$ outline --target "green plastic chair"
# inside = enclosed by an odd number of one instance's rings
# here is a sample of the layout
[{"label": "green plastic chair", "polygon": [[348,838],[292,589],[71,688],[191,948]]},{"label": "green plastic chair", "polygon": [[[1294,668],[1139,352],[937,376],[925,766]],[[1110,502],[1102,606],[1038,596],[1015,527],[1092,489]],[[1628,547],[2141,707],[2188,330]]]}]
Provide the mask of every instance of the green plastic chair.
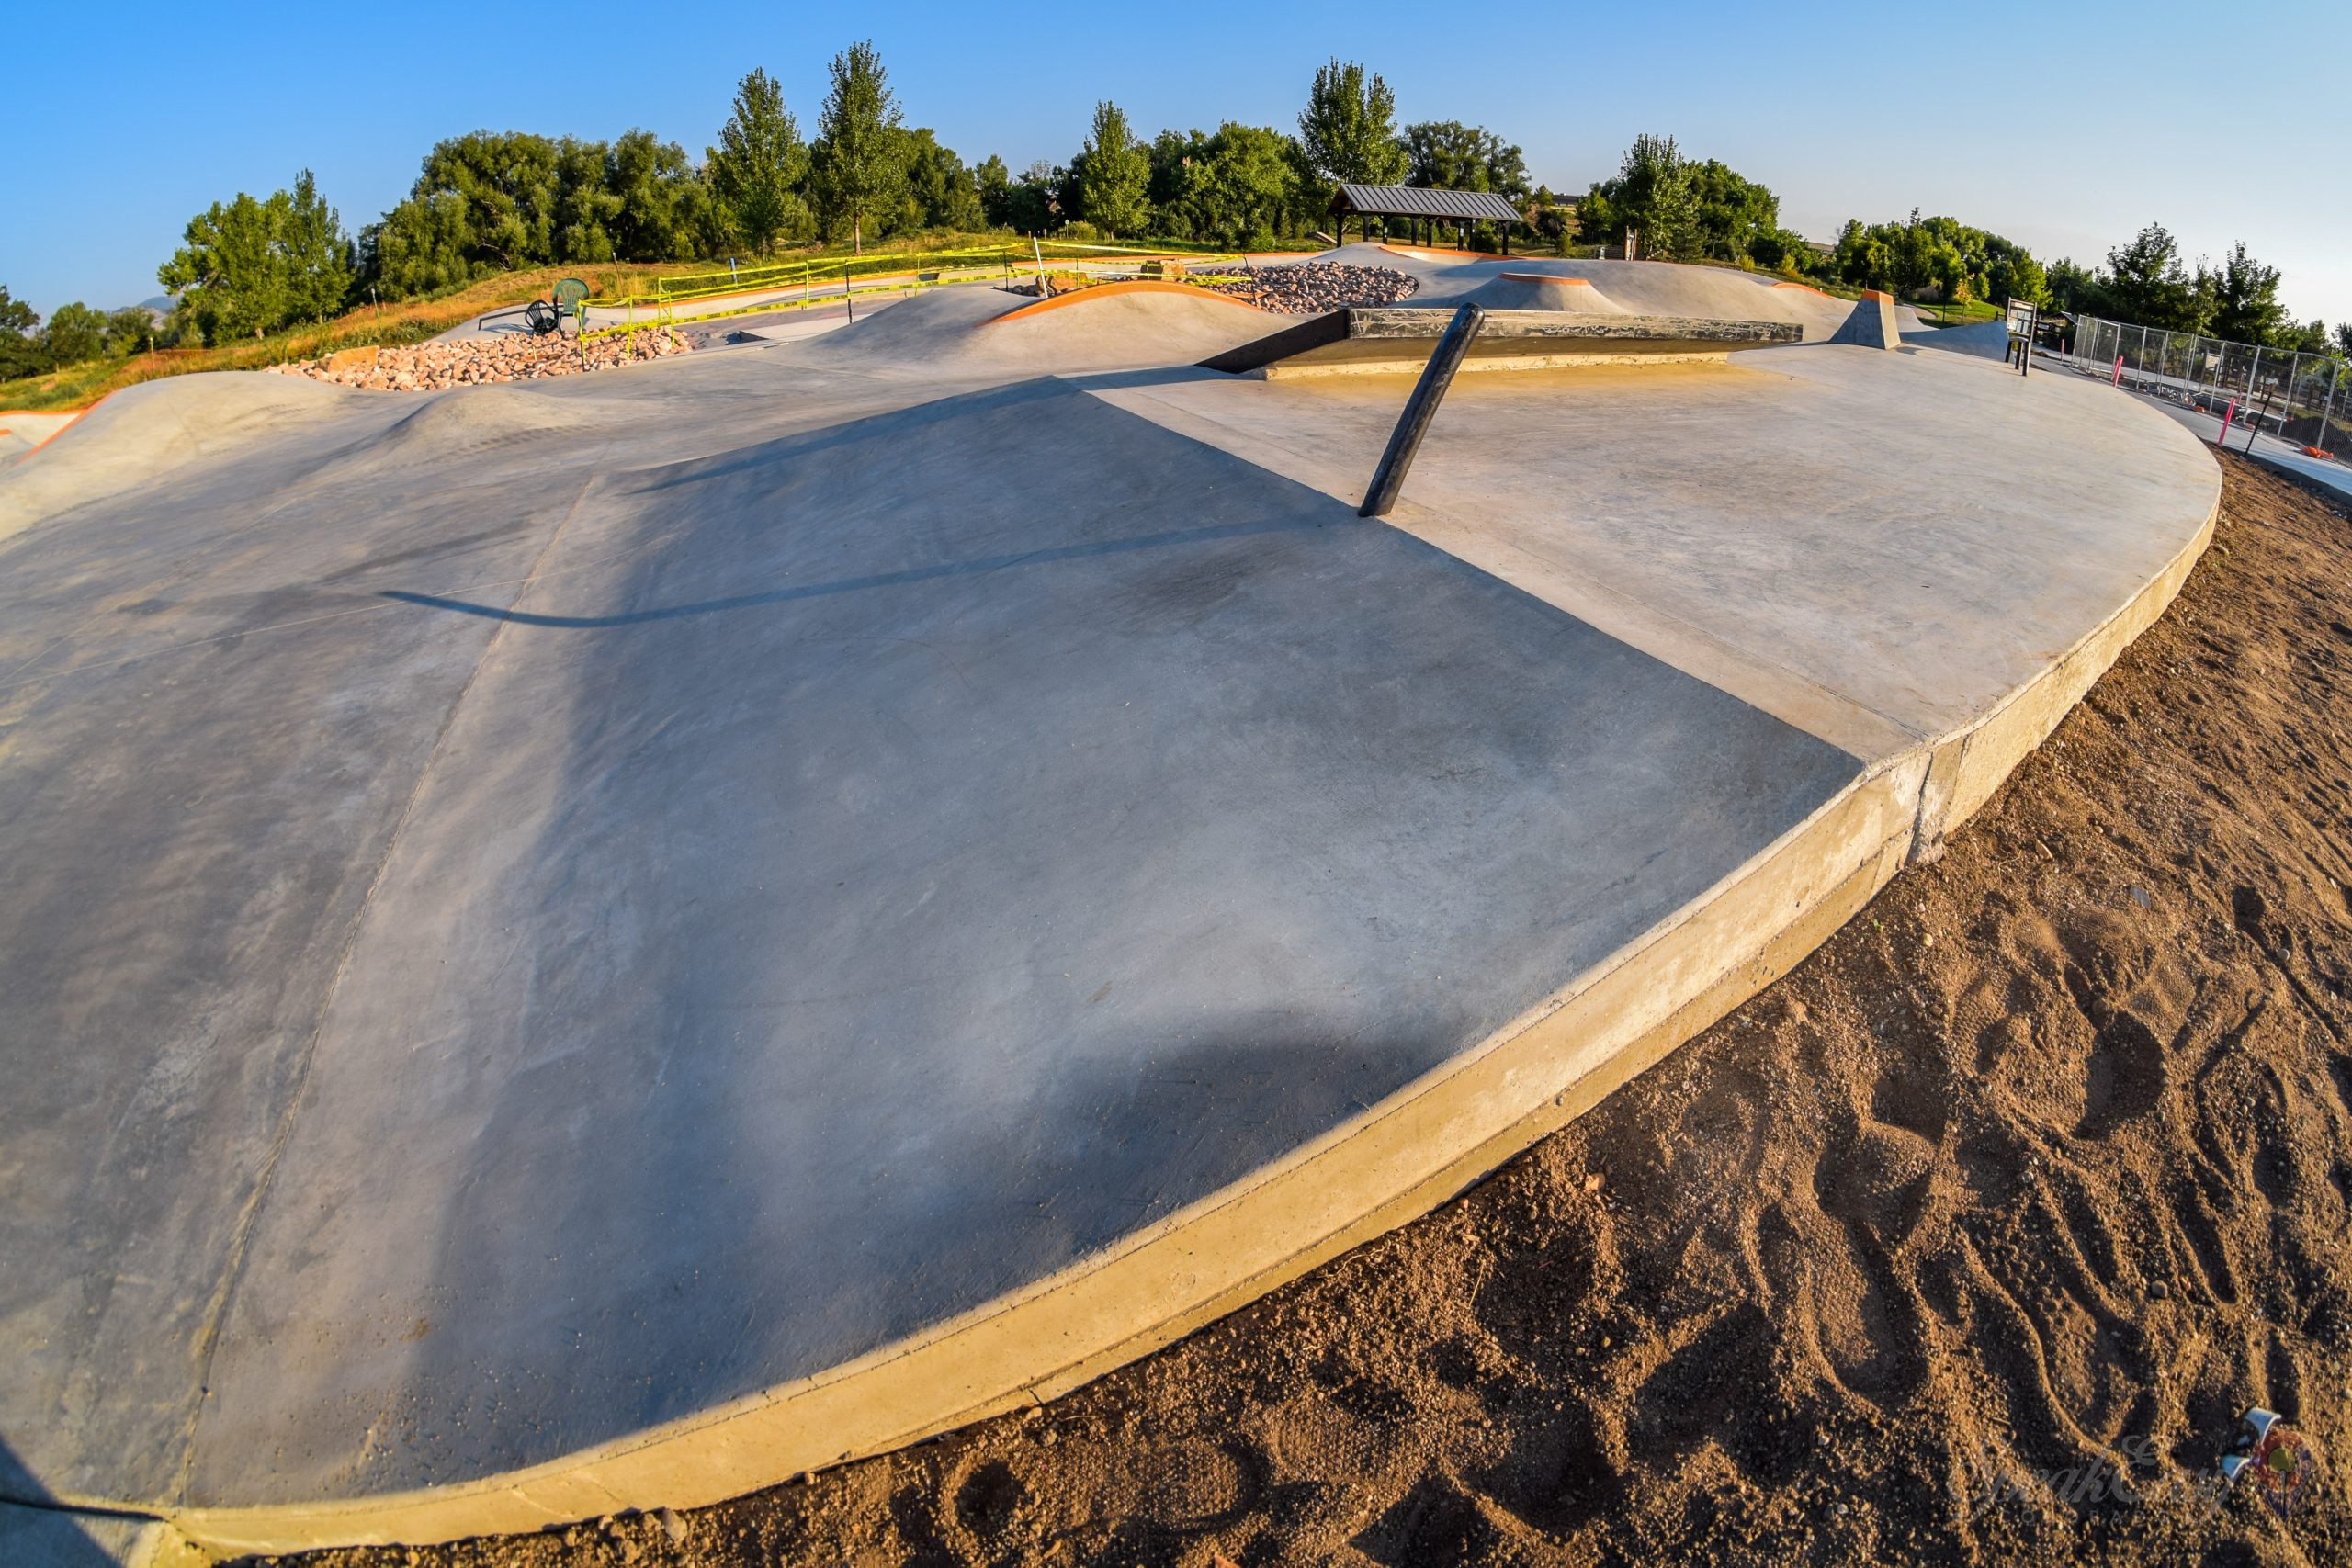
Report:
[{"label": "green plastic chair", "polygon": [[590,290],[583,281],[574,278],[566,278],[558,282],[553,291],[560,331],[562,319],[568,317],[573,320],[577,331],[585,333],[585,305]]}]

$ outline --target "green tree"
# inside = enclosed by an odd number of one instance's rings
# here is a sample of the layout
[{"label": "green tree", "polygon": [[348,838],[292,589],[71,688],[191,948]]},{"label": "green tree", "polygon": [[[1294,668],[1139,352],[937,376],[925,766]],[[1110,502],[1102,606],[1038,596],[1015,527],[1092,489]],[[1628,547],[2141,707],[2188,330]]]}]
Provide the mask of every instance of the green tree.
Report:
[{"label": "green tree", "polygon": [[910,229],[945,229],[963,232],[978,229],[986,223],[976,176],[953,150],[940,145],[933,130],[925,128],[908,133],[905,150],[906,170],[906,216],[902,227]]},{"label": "green tree", "polygon": [[277,243],[282,265],[285,320],[322,321],[342,310],[349,295],[353,277],[353,251],[336,211],[320,197],[311,170],[300,171],[291,191],[277,195]]},{"label": "green tree", "polygon": [[[478,131],[445,140],[428,152],[409,197],[361,234],[361,276],[390,298],[438,291],[500,271],[556,262],[561,164],[571,163],[574,180],[582,171],[576,149],[570,158],[555,141],[528,133]],[[589,241],[576,211],[572,216],[575,244]]]},{"label": "green tree", "polygon": [[972,172],[984,223],[992,228],[1011,227],[1011,203],[1012,181],[1009,169],[1000,155],[991,154]]},{"label": "green tree", "polygon": [[105,328],[105,353],[115,357],[126,356],[155,343],[157,335],[157,324],[153,313],[145,306],[129,306],[107,313]]},{"label": "green tree", "polygon": [[1068,205],[1063,199],[1064,188],[1070,182],[1068,171],[1045,160],[1037,160],[1006,187],[1002,199],[1001,217],[995,220],[1023,234],[1041,234],[1057,226]]},{"label": "green tree", "polygon": [[1529,194],[1530,188],[1521,150],[1482,127],[1468,126],[1457,121],[1419,122],[1406,128],[1403,149],[1407,164],[1406,183],[1416,186],[1496,192],[1516,202]]},{"label": "green tree", "polygon": [[901,115],[873,43],[863,41],[836,55],[830,65],[831,85],[820,118],[820,135],[813,149],[811,177],[820,210],[831,229],[847,220],[854,251],[862,253],[862,236],[870,220],[897,209],[905,180]]},{"label": "green tree", "polygon": [[1273,130],[1226,122],[1208,141],[1188,172],[1186,204],[1196,237],[1255,248],[1269,248],[1292,216],[1298,191],[1297,171],[1288,152],[1288,139]]},{"label": "green tree", "polygon": [[1858,220],[1849,220],[1840,233],[1835,254],[1836,275],[1840,281],[1853,287],[1890,291],[1894,288],[1893,253],[1881,231],[1866,227]]},{"label": "green tree", "polygon": [[187,223],[182,247],[157,272],[162,285],[179,299],[178,308],[206,343],[214,344],[276,328],[287,319],[286,275],[278,251],[278,220],[284,206],[283,192],[266,202],[241,192],[228,204],[216,203]]},{"label": "green tree", "polygon": [[1406,150],[1396,125],[1394,96],[1382,78],[1355,62],[1340,62],[1335,58],[1316,72],[1306,107],[1299,117],[1299,142],[1314,177],[1330,186],[1342,183],[1389,185],[1402,182],[1408,166]]},{"label": "green tree", "polygon": [[35,334],[42,318],[26,302],[13,299],[6,286],[0,286],[0,381],[38,374],[49,368],[40,341]]},{"label": "green tree", "polygon": [[58,306],[40,333],[42,355],[51,366],[65,366],[98,358],[104,354],[107,321],[106,314],[77,301]]},{"label": "green tree", "polygon": [[1079,215],[1107,235],[1136,234],[1148,227],[1147,196],[1152,170],[1149,147],[1134,138],[1125,115],[1106,99],[1095,106],[1091,134],[1073,167]]},{"label": "green tree", "polygon": [[1999,305],[2014,298],[2046,306],[2052,302],[2044,269],[2030,254],[2019,248],[2006,254],[1997,256],[1988,265],[1984,298]]},{"label": "green tree", "polygon": [[[2339,355],[2352,358],[2352,321],[2336,324],[2335,331],[2335,350]],[[5,291],[0,289],[0,299],[5,299]]]},{"label": "green tree", "polygon": [[2228,254],[2212,283],[2213,308],[2207,331],[2220,338],[2262,345],[2287,347],[2283,335],[2296,329],[2278,297],[2280,273],[2252,259],[2242,241]]},{"label": "green tree", "polygon": [[605,185],[610,148],[601,142],[591,142],[567,137],[556,142],[550,224],[551,241],[543,260],[599,263],[618,259],[619,252],[612,231],[620,216],[621,202]]},{"label": "green tree", "polygon": [[808,211],[798,191],[808,172],[809,155],[795,118],[785,104],[779,85],[758,67],[739,81],[729,118],[718,132],[718,145],[707,150],[707,165],[712,192],[724,205],[743,239],[763,256],[770,254],[778,240],[798,238],[808,227]]},{"label": "green tree", "polygon": [[2317,355],[2330,354],[2332,343],[2325,322],[2315,319],[2310,322],[2298,324],[2290,320],[2273,334],[2272,346],[2283,352],[2299,353]]},{"label": "green tree", "polygon": [[1161,233],[1173,237],[1199,239],[1200,227],[1190,196],[1194,168],[1205,163],[1210,140],[1197,129],[1184,132],[1163,129],[1154,140],[1149,152],[1150,172],[1147,193]]},{"label": "green tree", "polygon": [[2113,313],[2126,321],[2165,331],[2204,331],[2209,305],[2206,296],[2180,261],[2177,240],[2159,223],[2151,223],[2139,231],[2130,243],[2109,252],[2106,288]]},{"label": "green tree", "polygon": [[605,220],[616,256],[631,261],[656,262],[689,259],[700,254],[713,223],[709,188],[692,167],[681,144],[659,141],[651,132],[634,129],[615,141],[605,155],[601,182],[609,204]]},{"label": "green tree", "polygon": [[1588,232],[1606,243],[1624,244],[1630,233],[1638,235],[1638,254],[1669,261],[1697,256],[1703,243],[1692,167],[1681,155],[1673,137],[1639,134],[1624,155],[1617,176],[1593,186],[1580,212]]},{"label": "green tree", "polygon": [[1770,261],[1758,253],[1759,242],[1779,230],[1778,197],[1769,187],[1747,179],[1717,160],[1690,164],[1692,191],[1698,212],[1696,243],[1700,256],[1724,261],[1752,260],[1776,265],[1781,254],[1776,247]]}]

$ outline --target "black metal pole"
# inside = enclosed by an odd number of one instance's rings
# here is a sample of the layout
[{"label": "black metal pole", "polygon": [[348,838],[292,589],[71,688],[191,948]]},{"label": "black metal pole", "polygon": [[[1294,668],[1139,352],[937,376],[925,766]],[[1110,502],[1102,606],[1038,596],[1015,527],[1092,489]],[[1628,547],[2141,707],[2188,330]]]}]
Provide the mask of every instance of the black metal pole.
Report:
[{"label": "black metal pole", "polygon": [[1461,305],[1438,342],[1413,390],[1386,446],[1358,515],[1367,518],[1384,516],[1391,510],[1433,416],[1482,325],[1485,311],[1473,302]]},{"label": "black metal pole", "polygon": [[2248,423],[2248,434],[2245,451],[2247,455],[2252,455],[2262,418],[2266,417],[2273,396],[2269,389],[2266,389],[2260,411]]}]

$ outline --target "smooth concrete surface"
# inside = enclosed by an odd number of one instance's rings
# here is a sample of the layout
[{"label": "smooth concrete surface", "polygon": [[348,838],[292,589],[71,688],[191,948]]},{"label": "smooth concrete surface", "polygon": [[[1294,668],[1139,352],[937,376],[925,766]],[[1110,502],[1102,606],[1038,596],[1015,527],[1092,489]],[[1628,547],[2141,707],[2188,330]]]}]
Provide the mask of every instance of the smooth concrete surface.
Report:
[{"label": "smooth concrete surface", "polygon": [[[1951,355],[1789,346],[1713,368],[1494,376],[1454,389],[1390,527],[1351,514],[1404,386],[1257,383],[1158,367],[1233,330],[1215,303],[1136,296],[1004,321],[1005,299],[947,290],[811,341],[426,398],[198,376],[128,394],[0,479],[0,784],[16,897],[0,908],[0,1067],[19,1091],[0,1103],[0,1497],[140,1507],[213,1549],[446,1537],[727,1495],[1073,1386],[1434,1203],[1785,969],[1994,784],[2172,592],[2208,530],[2218,480],[2193,441],[2124,399]],[[175,457],[125,477],[166,431]]]},{"label": "smooth concrete surface", "polygon": [[[1970,355],[1807,345],[1738,353],[1723,365],[1550,372],[1461,383],[1452,391],[1417,461],[1398,525],[1869,760],[1957,728],[2015,688],[2168,562],[2218,500],[2218,473],[2198,443],[2135,404],[2068,377],[2019,377]],[[1399,378],[1313,383],[1260,382],[1204,373],[1105,389],[1101,395],[1353,503],[1369,479],[1408,383]]]}]

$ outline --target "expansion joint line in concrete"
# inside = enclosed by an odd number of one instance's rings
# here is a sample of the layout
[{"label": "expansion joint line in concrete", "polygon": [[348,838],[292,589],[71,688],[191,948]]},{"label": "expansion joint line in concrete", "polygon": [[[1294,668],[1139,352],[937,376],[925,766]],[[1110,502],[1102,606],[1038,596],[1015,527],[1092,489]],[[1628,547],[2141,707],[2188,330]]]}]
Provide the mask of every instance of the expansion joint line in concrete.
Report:
[{"label": "expansion joint line in concrete", "polygon": [[[249,1194],[233,1224],[228,1255],[199,1325],[194,1355],[198,1377],[181,1432],[181,1451],[171,1491],[174,1500],[185,1499],[197,1455],[197,1437],[209,1393],[211,1367],[279,1164],[289,1143],[307,1092],[314,1059],[340,987],[382,885],[468,696],[500,646],[508,626],[502,620],[492,631],[462,685],[449,704],[386,840],[367,888],[343,938],[332,974],[296,1065],[292,1086]],[[516,604],[527,595],[557,543],[602,476],[592,472],[548,537],[514,594]]]}]

